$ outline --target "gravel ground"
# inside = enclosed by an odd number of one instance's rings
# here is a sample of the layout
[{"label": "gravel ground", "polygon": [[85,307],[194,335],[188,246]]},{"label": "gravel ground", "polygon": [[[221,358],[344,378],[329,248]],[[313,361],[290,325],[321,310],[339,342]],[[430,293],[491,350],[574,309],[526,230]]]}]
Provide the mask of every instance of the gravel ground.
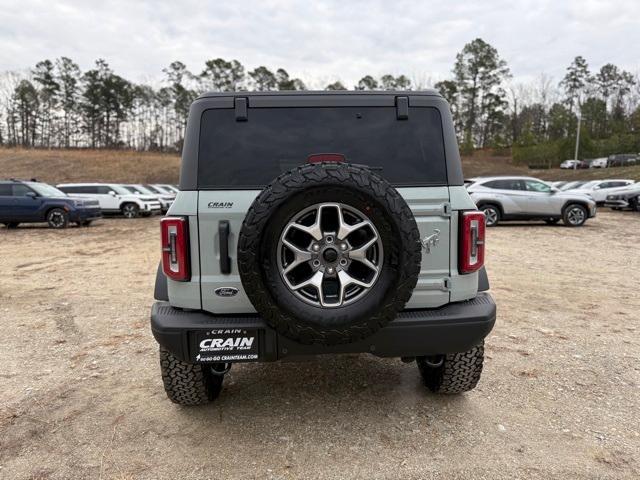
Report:
[{"label": "gravel ground", "polygon": [[453,398],[426,394],[415,366],[365,355],[318,358],[302,363],[236,365],[226,379],[221,400],[207,407],[181,408],[169,402],[162,389],[156,347],[147,323],[159,250],[158,219],[104,220],[89,228],[52,231],[38,226],[0,231],[0,330],[0,478],[4,479],[313,478],[411,479],[426,478],[637,478],[640,473],[640,342],[640,256],[638,252],[639,214],[602,211],[582,229],[526,223],[489,229],[487,266],[499,312],[496,328],[487,341],[487,357],[482,380],[474,392]]}]

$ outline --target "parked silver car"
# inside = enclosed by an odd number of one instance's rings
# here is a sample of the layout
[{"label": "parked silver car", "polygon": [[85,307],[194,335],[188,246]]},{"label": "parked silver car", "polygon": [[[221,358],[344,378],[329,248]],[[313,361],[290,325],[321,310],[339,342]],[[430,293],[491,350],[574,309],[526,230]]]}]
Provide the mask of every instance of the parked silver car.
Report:
[{"label": "parked silver car", "polygon": [[598,205],[603,205],[608,195],[613,194],[622,189],[635,183],[635,180],[625,179],[608,179],[604,180],[596,180],[590,181],[577,187],[570,188],[567,192],[584,194],[593,198]]},{"label": "parked silver car", "polygon": [[485,213],[487,226],[493,226],[504,220],[543,220],[550,224],[554,224],[562,219],[565,225],[573,227],[582,226],[587,219],[596,215],[596,202],[588,195],[570,192],[563,192],[538,179],[530,177],[517,177],[488,177],[471,179],[466,183],[467,189],[478,208]]},{"label": "parked silver car", "polygon": [[621,189],[618,189],[606,197],[605,206],[616,210],[620,210],[628,208],[640,212],[640,183],[635,183]]}]

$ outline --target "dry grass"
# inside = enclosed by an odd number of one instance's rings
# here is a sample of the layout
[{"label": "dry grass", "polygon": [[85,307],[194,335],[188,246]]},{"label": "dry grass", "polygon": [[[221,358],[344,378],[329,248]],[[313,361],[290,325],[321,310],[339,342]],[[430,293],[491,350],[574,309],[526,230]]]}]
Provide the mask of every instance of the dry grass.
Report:
[{"label": "dry grass", "polygon": [[[149,152],[139,152],[124,150],[54,150],[11,148],[0,148],[0,178],[36,178],[47,183],[76,182],[160,183],[178,183],[180,157],[176,154]],[[476,152],[473,156],[463,157],[463,170],[466,177],[497,175],[525,175],[537,177],[547,180],[585,180],[605,178],[628,178],[640,181],[640,166],[610,169],[568,170],[531,170],[524,166],[513,164],[510,157],[495,156],[488,152]]]},{"label": "dry grass", "polygon": [[112,150],[85,150],[0,148],[0,178],[37,178],[42,181],[53,184],[63,182],[90,182],[94,181],[128,183],[138,182],[151,183],[178,183],[180,156],[173,154]]}]

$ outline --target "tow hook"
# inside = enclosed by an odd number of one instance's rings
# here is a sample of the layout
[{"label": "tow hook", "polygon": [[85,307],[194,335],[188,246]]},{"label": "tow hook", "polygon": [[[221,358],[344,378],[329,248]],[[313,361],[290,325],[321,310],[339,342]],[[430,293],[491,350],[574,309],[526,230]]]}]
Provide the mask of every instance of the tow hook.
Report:
[{"label": "tow hook", "polygon": [[218,364],[213,364],[210,369],[212,374],[217,376],[221,376],[224,375],[230,371],[232,364],[233,363],[216,363]]}]

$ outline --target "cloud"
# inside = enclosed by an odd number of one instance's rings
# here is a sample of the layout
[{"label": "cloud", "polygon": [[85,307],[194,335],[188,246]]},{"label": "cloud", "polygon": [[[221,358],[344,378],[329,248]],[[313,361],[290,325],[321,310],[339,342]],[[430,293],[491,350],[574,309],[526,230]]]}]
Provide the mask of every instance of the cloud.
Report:
[{"label": "cloud", "polygon": [[62,0],[58,1],[22,0],[0,8],[0,70],[28,69],[41,59],[68,56],[79,62],[83,69],[89,68],[96,58],[105,58],[117,73],[135,81],[161,78],[162,69],[175,59],[183,60],[193,72],[199,72],[206,59],[220,57],[238,59],[250,69],[261,64],[273,68],[282,67],[313,84],[338,79],[351,86],[365,74],[402,73],[421,78],[441,79],[449,75],[457,52],[472,39],[480,37],[492,44],[509,64],[516,79],[531,79],[544,72],[558,79],[574,56],[583,54],[594,68],[610,61],[634,73],[639,67],[638,60],[640,4],[637,0],[603,1],[589,0],[549,1],[487,0],[483,2],[319,0],[315,1],[256,0],[243,2],[142,0]]}]

